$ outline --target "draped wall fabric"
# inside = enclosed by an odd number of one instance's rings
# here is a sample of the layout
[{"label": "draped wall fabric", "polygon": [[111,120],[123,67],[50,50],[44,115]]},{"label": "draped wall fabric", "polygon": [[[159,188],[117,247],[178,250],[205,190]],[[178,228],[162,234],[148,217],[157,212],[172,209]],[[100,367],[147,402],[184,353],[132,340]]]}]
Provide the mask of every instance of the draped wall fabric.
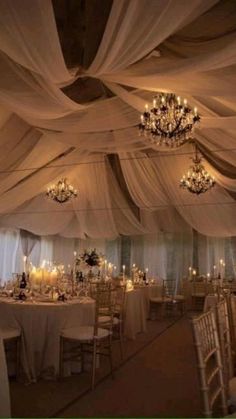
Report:
[{"label": "draped wall fabric", "polygon": [[[221,259],[226,263],[222,274],[228,278],[233,278],[236,274],[236,237],[223,238],[202,236],[189,228],[184,230],[172,232],[161,232],[144,235],[137,235],[110,240],[100,239],[84,239],[64,238],[56,235],[38,237],[34,248],[29,257],[29,261],[36,267],[40,266],[47,261],[63,265],[65,272],[70,272],[74,264],[74,251],[79,255],[86,249],[95,249],[101,255],[106,257],[107,261],[116,266],[115,275],[119,275],[122,270],[122,265],[126,264],[126,274],[129,275],[133,264],[142,270],[148,269],[148,278],[163,279],[177,279],[178,281],[187,276],[189,267],[198,269],[199,274],[205,275],[209,273],[213,275],[219,272]],[[22,231],[0,229],[0,286],[12,278],[12,272],[23,272],[23,256],[21,240]]]},{"label": "draped wall fabric", "polygon": [[[192,227],[204,235],[215,237],[230,237],[236,234],[235,212],[236,170],[236,54],[235,3],[228,0],[193,0],[189,2],[182,0],[114,0],[101,41],[93,61],[87,70],[80,68],[68,69],[65,64],[57,31],[51,0],[34,0],[0,2],[0,126],[0,227],[24,229],[41,236],[56,235],[69,238],[114,240],[122,234],[130,236],[169,233],[187,233]],[[179,188],[179,180],[190,165],[193,148],[189,143],[177,150],[160,148],[138,135],[137,126],[145,103],[151,101],[154,94],[162,90],[186,96],[190,104],[199,108],[201,123],[194,134],[205,159],[204,165],[216,178],[217,186],[205,194],[195,198]],[[116,96],[78,104],[66,95],[61,88],[82,77],[98,79]],[[77,200],[62,208],[45,199],[45,190],[50,184],[58,181],[63,175],[79,190]],[[106,154],[118,154],[130,199],[125,194],[107,159]],[[134,213],[131,202],[139,209]],[[69,255],[65,263],[71,264]],[[37,260],[39,250],[34,252]],[[53,259],[52,247],[50,253]]]},{"label": "draped wall fabric", "polygon": [[20,239],[20,233],[18,230],[2,229],[0,231],[0,250],[1,248],[0,255],[0,285],[3,285],[6,280],[12,279],[12,273],[16,272],[17,270],[16,262],[17,258],[17,250]]}]

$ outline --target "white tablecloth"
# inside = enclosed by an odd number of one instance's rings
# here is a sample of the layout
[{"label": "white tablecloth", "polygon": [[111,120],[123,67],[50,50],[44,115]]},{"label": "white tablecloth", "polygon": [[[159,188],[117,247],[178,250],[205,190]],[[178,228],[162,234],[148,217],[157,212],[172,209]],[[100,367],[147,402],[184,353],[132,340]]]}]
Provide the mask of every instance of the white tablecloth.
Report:
[{"label": "white tablecloth", "polygon": [[163,292],[163,284],[153,285],[149,284],[151,285],[140,286],[142,287],[138,288],[141,292],[143,297],[145,310],[146,314],[146,318],[150,317],[149,316],[150,302],[150,298],[155,297],[161,297]]},{"label": "white tablecloth", "polygon": [[135,290],[126,291],[125,306],[125,311],[124,334],[125,336],[131,339],[135,339],[137,333],[144,332],[146,331],[146,310],[143,295],[140,289]]},{"label": "white tablecloth", "polygon": [[76,300],[69,302],[42,303],[38,302],[33,303],[29,302],[14,302],[14,300],[0,300],[0,319],[4,319],[5,326],[13,326],[15,321],[22,330],[22,341],[21,360],[24,371],[30,381],[35,381],[39,375],[50,377],[54,376],[58,373],[59,363],[59,339],[61,330],[66,327],[71,327],[79,325],[90,325],[94,323],[95,307],[94,301],[90,299],[84,298],[85,299]]},{"label": "white tablecloth", "polygon": [[10,402],[9,387],[7,371],[7,367],[6,363],[5,354],[2,337],[0,335],[0,417],[2,418],[6,418],[11,416],[10,413]]}]

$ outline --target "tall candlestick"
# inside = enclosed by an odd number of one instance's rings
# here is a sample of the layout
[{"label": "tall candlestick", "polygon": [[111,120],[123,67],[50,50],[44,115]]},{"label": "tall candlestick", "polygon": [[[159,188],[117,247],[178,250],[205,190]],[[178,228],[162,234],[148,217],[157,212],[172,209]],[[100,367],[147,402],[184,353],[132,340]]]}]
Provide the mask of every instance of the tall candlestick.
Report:
[{"label": "tall candlestick", "polygon": [[26,272],[26,268],[27,256],[24,255],[23,258],[23,272]]},{"label": "tall candlestick", "polygon": [[125,279],[125,265],[122,266],[123,272],[123,282]]}]

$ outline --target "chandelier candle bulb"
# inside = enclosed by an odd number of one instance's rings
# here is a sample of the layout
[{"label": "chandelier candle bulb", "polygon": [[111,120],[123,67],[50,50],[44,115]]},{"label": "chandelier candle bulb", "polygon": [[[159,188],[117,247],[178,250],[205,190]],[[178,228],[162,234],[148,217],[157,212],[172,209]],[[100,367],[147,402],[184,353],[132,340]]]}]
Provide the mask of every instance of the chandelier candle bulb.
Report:
[{"label": "chandelier candle bulb", "polygon": [[47,190],[46,195],[54,201],[61,204],[66,202],[68,201],[72,198],[76,198],[77,196],[77,190],[75,190],[73,186],[67,183],[67,178],[62,178],[64,179],[59,180],[57,184],[58,185],[53,185],[47,188]]},{"label": "chandelier candle bulb", "polygon": [[206,171],[204,167],[201,163],[202,159],[198,154],[198,150],[195,144],[195,155],[193,159],[192,157],[193,164],[188,171],[187,175],[183,175],[182,179],[180,181],[180,187],[188,190],[188,191],[197,195],[204,193],[214,186],[215,184],[214,178]]},{"label": "chandelier candle bulb", "polygon": [[181,98],[172,93],[161,93],[153,98],[153,108],[148,112],[148,106],[146,103],[144,112],[141,116],[139,127],[140,134],[145,136],[150,142],[156,145],[164,145],[170,147],[177,147],[181,145],[190,138],[195,124],[201,120],[196,110],[194,111],[187,105],[187,101],[185,98],[183,104],[181,104]]}]

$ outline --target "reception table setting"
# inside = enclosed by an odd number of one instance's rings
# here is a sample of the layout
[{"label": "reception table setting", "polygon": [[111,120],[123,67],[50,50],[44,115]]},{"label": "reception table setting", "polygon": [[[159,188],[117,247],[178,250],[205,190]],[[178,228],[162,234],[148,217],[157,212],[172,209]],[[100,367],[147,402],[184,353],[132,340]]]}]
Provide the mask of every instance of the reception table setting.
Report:
[{"label": "reception table setting", "polygon": [[111,283],[114,290],[117,286],[125,287],[124,316],[124,337],[128,339],[135,339],[138,333],[146,332],[147,328],[146,322],[149,316],[149,300],[151,296],[160,296],[162,286],[147,278],[147,271],[144,273],[133,267],[130,278],[126,276],[124,265],[120,276],[114,276],[115,267],[95,251],[97,249],[90,249],[79,255],[74,251],[74,263],[70,272],[66,272],[63,265],[54,265],[44,260],[39,268],[28,264],[24,258],[24,268],[26,272],[19,274],[13,274],[13,280],[8,281],[0,290],[0,329],[20,330],[21,342],[20,360],[21,366],[21,372],[27,382],[35,382],[40,377],[51,379],[57,377],[59,372],[59,363],[60,333],[62,329],[78,326],[90,326],[94,325],[95,309],[95,300],[89,296],[91,284],[104,283]]}]

